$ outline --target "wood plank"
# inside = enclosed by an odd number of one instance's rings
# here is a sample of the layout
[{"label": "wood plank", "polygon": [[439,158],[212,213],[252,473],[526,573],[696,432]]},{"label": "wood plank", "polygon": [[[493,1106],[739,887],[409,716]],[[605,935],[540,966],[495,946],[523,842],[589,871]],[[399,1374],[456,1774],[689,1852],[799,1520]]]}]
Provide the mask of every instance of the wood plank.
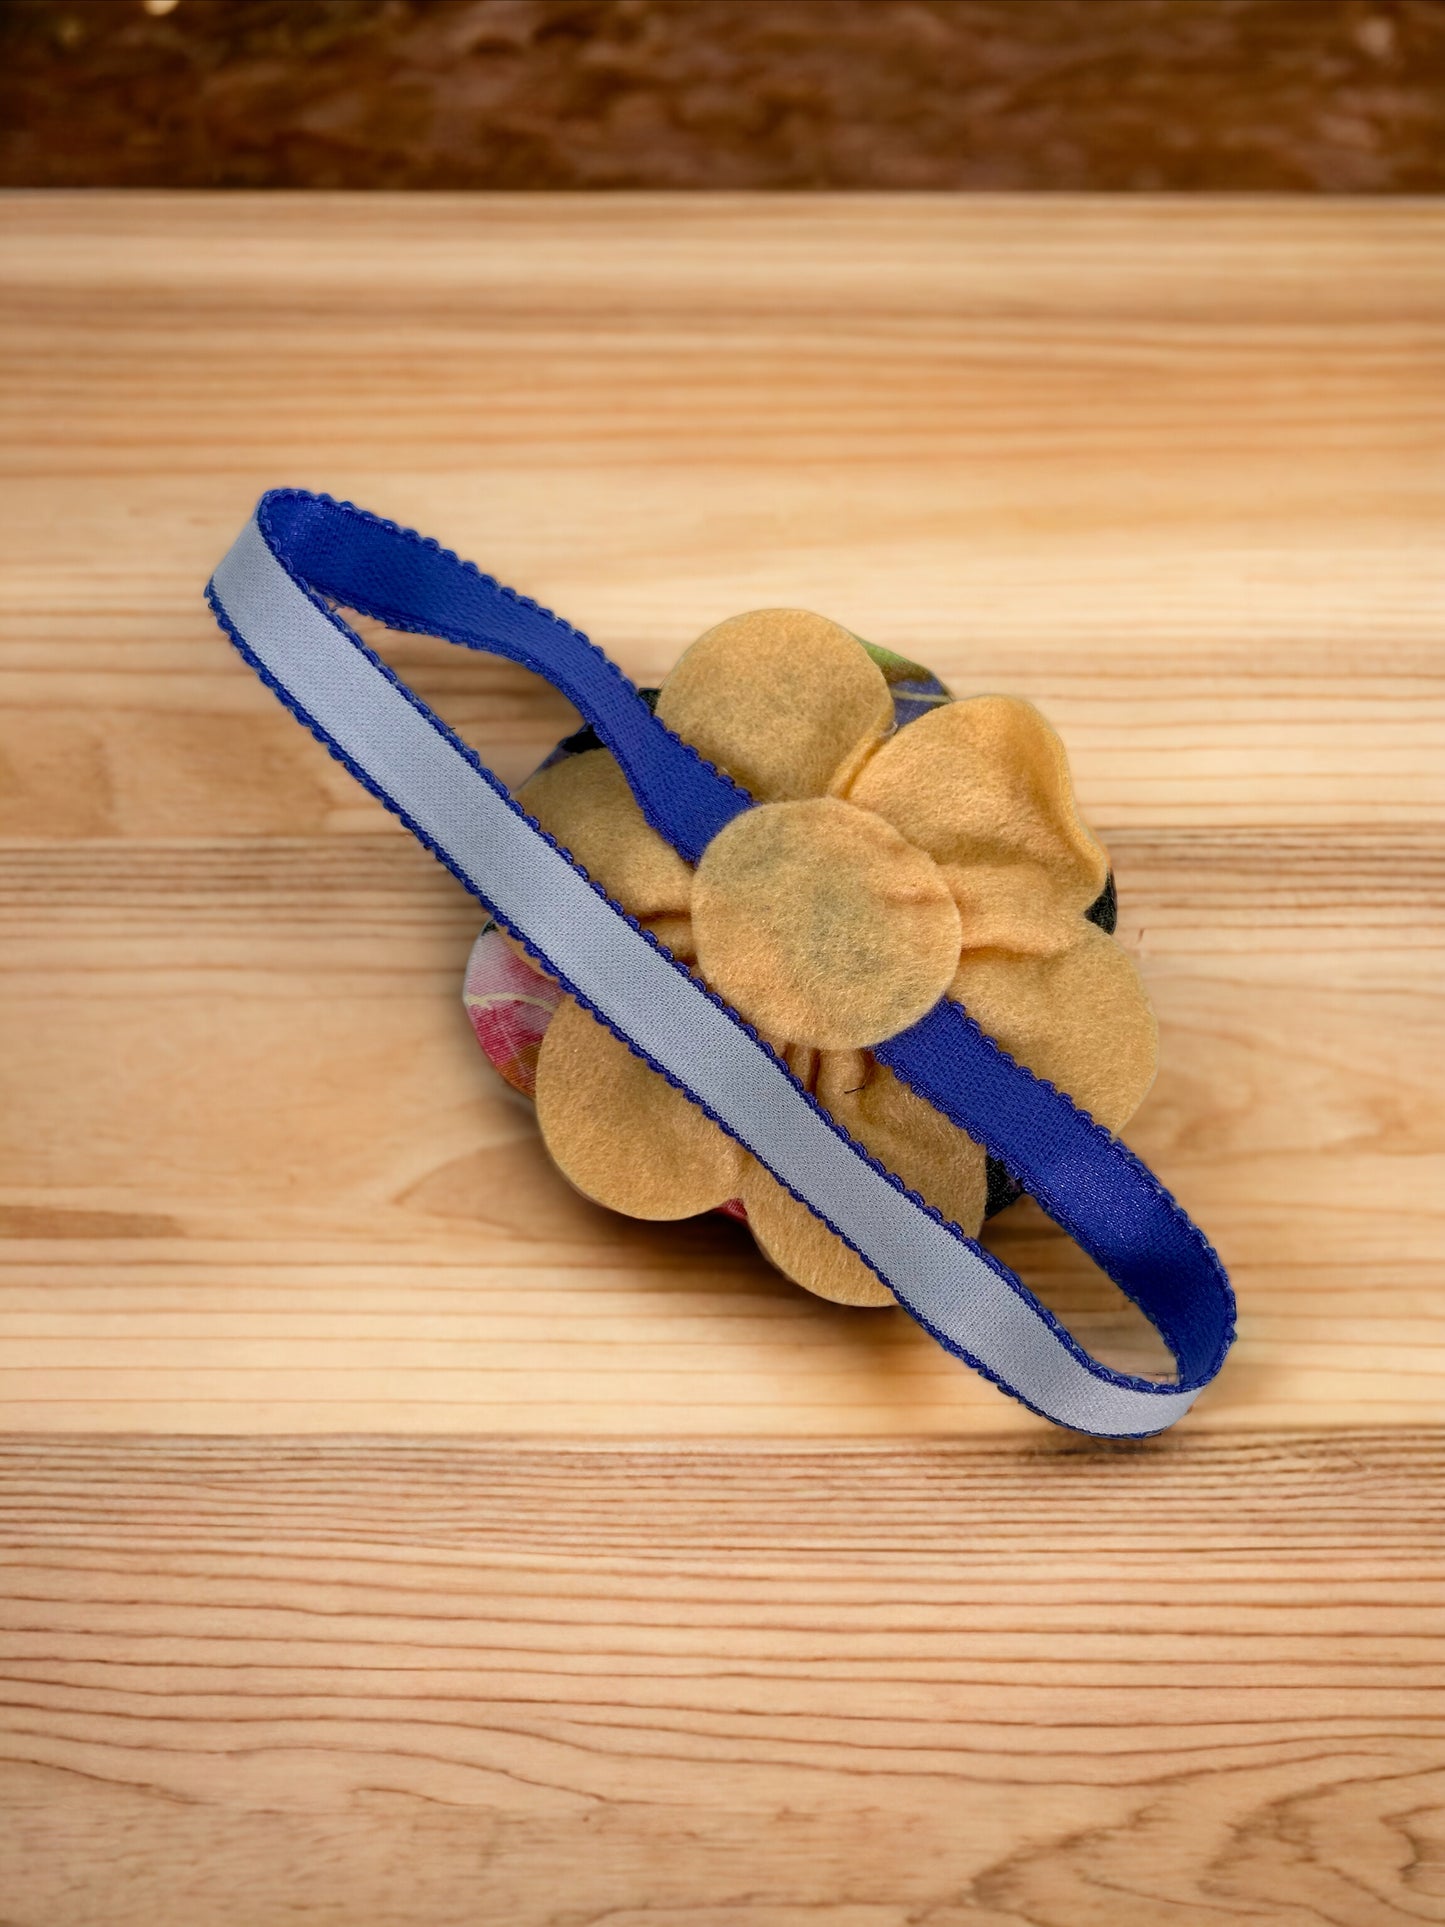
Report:
[{"label": "wood plank", "polygon": [[[1007,687],[1040,700],[1067,736],[1086,807],[1117,857],[1125,923],[1163,1020],[1164,1072],[1131,1136],[1213,1234],[1241,1285],[1244,1341],[1197,1427],[1422,1423],[1443,1409],[1441,1098],[1445,653],[1445,212],[1431,205],[1046,201],[327,198],[20,197],[1,202],[0,900],[6,920],[0,1019],[0,1419],[13,1429],[367,1430],[635,1436],[940,1434],[1037,1426],[891,1316],[841,1313],[793,1293],[728,1226],[637,1227],[581,1205],[544,1166],[529,1121],[486,1079],[456,1005],[473,912],[228,655],[197,592],[258,490],[281,479],[325,487],[432,530],[583,623],[643,680],[720,615],[771,601],[810,603],[936,666],[961,690]],[[391,655],[509,778],[521,776],[569,723],[565,706],[524,677],[408,638]],[[1137,1360],[1141,1333],[1063,1242],[1025,1215],[996,1236],[1089,1341]]]},{"label": "wood plank", "polygon": [[[589,1207],[554,1178],[523,1109],[499,1088],[476,1054],[454,995],[474,921],[464,898],[400,836],[344,839],[337,859],[313,843],[258,840],[164,848],[81,844],[18,854],[7,1007],[38,1013],[33,1030],[16,1021],[10,1062],[19,1087],[44,1093],[55,1131],[33,1135],[24,1111],[1,1124],[10,1176],[0,1378],[15,1424],[343,1430],[374,1422],[433,1430],[866,1432],[1032,1424],[897,1320],[817,1306],[774,1276],[726,1223],[645,1227]],[[1336,856],[1307,835],[1253,839],[1231,833],[1115,841],[1129,939],[1141,948],[1165,1027],[1165,1071],[1132,1137],[1223,1240],[1244,1297],[1249,1345],[1194,1423],[1284,1423],[1338,1408],[1404,1424],[1438,1411],[1445,1310],[1434,1283],[1445,1204],[1440,1169],[1439,863],[1427,842],[1355,836]],[[1010,1214],[993,1238],[1092,1339],[1117,1347],[1131,1336],[1113,1296],[1038,1215]],[[1392,944],[1389,981],[1378,981],[1382,931]]]},{"label": "wood plank", "polygon": [[[1069,734],[1086,800],[1102,822],[1439,821],[1440,436],[1445,404],[1443,215],[1427,206],[1152,203],[586,199],[238,197],[57,197],[4,203],[6,471],[15,485],[5,585],[21,670],[20,768],[106,757],[105,827],[232,830],[279,805],[254,783],[201,781],[184,748],[250,772],[309,768],[280,718],[217,655],[193,598],[252,495],[283,476],[343,490],[445,533],[582,622],[640,676],[658,676],[702,626],[780,593],[821,606],[972,685],[1007,684],[1047,701]],[[490,733],[494,680],[465,663],[447,681]],[[284,805],[306,821],[356,802],[303,778]],[[547,697],[509,768],[521,775],[564,713]]]},{"label": "wood plank", "polygon": [[10,1441],[0,1445],[1,1891],[15,1927],[252,1927],[259,1921],[572,1923],[795,1927],[822,1914],[846,1927],[905,1927],[922,1920],[982,1927],[1220,1927],[1221,1923],[1366,1926],[1445,1919],[1440,1624],[1445,1602],[1440,1433],[1330,1431],[1237,1441],[1191,1433],[1140,1448],[1063,1439],[824,1448],[577,1449],[412,1441]]}]

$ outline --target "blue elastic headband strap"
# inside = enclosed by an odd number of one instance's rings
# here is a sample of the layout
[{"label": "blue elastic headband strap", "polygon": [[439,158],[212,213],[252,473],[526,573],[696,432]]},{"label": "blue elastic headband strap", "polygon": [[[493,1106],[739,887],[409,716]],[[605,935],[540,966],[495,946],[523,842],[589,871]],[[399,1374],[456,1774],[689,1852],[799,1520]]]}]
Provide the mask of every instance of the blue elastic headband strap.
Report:
[{"label": "blue elastic headband strap", "polygon": [[1143,1164],[1063,1095],[1011,1059],[956,1005],[946,1001],[874,1053],[903,1080],[993,1154],[1152,1320],[1179,1366],[1171,1385],[1112,1370],[1089,1356],[1011,1271],[905,1187],[840,1127],[747,1025],[632,920],[521,809],[493,774],[334,613],[333,601],[405,628],[501,655],[534,669],[564,693],[617,757],[649,821],[691,862],[751,798],[659,723],[620,672],[579,632],[422,537],[332,500],[289,490],[269,493],[211,582],[211,606],[238,649],[292,712],[437,856],[580,1002],[744,1146],[868,1265],[938,1342],[1048,1418],[1106,1436],[1145,1436],[1174,1422],[1219,1369],[1233,1335],[1233,1296],[1210,1244]]},{"label": "blue elastic headband strap", "polygon": [[658,722],[621,670],[589,639],[540,605],[501,585],[437,543],[353,507],[296,490],[276,490],[263,497],[256,517],[273,551],[298,584],[399,630],[423,633],[516,662],[546,679],[580,712],[616,757],[648,822],[693,864],[722,826],[753,803],[749,794]]}]

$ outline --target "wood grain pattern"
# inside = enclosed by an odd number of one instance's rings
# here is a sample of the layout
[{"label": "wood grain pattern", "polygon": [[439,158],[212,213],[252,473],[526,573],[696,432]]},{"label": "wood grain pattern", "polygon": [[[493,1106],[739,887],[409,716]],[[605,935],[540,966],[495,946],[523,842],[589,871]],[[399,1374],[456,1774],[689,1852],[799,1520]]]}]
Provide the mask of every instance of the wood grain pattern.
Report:
[{"label": "wood grain pattern", "polygon": [[0,1755],[6,1919],[64,1927],[281,1921],[606,1923],[795,1927],[821,1916],[849,1927],[1217,1927],[1224,1922],[1374,1926],[1445,1920],[1445,1786],[1439,1633],[1445,1594],[1439,1436],[1393,1431],[1221,1440],[1191,1432],[1148,1452],[1067,1440],[835,1447],[598,1450],[412,1442],[17,1441],[0,1457],[7,1672]]},{"label": "wood grain pattern", "polygon": [[[281,479],[328,487],[438,534],[582,622],[639,677],[658,677],[688,638],[733,609],[782,601],[818,606],[972,687],[1035,696],[1065,731],[1088,810],[1117,857],[1125,923],[1164,1021],[1164,1074],[1133,1135],[1216,1237],[1242,1288],[1245,1343],[1196,1424],[1417,1423],[1441,1412],[1442,945],[1445,215],[1404,205],[656,201],[89,199],[4,204],[5,634],[0,706],[6,1058],[0,1395],[14,1427],[814,1434],[1034,1426],[896,1319],[834,1316],[777,1281],[726,1225],[660,1230],[614,1221],[571,1198],[471,1048],[455,995],[474,913],[221,646],[196,591],[258,491]],[[565,705],[520,672],[407,639],[392,656],[508,777],[520,777],[569,723]],[[1140,1336],[1065,1245],[1025,1218],[998,1230],[1090,1337],[1124,1357]]]},{"label": "wood grain pattern", "polygon": [[[1445,1272],[1445,756],[1445,210],[1408,204],[138,198],[0,200],[0,1434],[0,1919],[24,1927],[498,1920],[612,1927],[905,1927],[1184,1927],[1445,1920],[1440,1673]],[[973,689],[1031,695],[1062,727],[1163,1024],[1164,1072],[1130,1136],[1214,1234],[1242,1292],[1241,1345],[1179,1438],[1136,1452],[1058,1440],[891,1315],[844,1312],[791,1289],[729,1224],[632,1225],[570,1195],[472,1047],[457,996],[474,911],[224,649],[198,591],[258,492],[288,479],[348,496],[437,534],[581,623],[644,680],[723,614],[777,601],[816,606]],[[390,657],[512,779],[570,725],[565,706],[522,674],[407,638]],[[1143,1361],[1147,1339],[1061,1237],[1025,1211],[995,1238],[1090,1343]]]}]

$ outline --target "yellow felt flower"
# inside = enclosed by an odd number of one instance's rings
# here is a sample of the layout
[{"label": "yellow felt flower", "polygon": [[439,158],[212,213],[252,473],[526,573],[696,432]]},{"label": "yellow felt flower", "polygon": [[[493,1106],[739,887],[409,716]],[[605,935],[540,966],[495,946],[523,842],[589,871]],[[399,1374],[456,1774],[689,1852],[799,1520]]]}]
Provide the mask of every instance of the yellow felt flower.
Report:
[{"label": "yellow felt flower", "polygon": [[[895,732],[893,699],[882,672],[855,636],[816,615],[784,609],[738,617],[704,634],[669,675],[656,704],[660,720],[748,789],[758,803],[715,836],[694,870],[647,824],[611,754],[591,749],[543,769],[518,791],[523,805],[625,907],[762,1033],[845,1129],[955,1224],[974,1235],[984,1218],[986,1153],[875,1060],[870,1049],[924,1015],[944,994],[957,1000],[1018,1060],[1062,1088],[1112,1131],[1127,1122],[1153,1080],[1156,1026],[1131,959],[1084,914],[1106,884],[1108,858],[1076,813],[1063,745],[1039,712],[1021,699],[987,696],[940,705]],[[874,1274],[739,1146],[569,998],[548,1024],[537,1065],[537,1113],[550,1154],[583,1193],[638,1218],[680,1219],[741,1198],[757,1242],[782,1271],[817,1294],[854,1305],[893,1302]]]}]

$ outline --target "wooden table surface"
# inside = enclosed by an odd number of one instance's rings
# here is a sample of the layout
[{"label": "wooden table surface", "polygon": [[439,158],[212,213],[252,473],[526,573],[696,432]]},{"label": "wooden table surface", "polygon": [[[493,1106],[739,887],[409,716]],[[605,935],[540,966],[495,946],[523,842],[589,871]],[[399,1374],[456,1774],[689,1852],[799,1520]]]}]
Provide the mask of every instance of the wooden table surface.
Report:
[{"label": "wooden table surface", "polygon": [[[1445,1921],[1445,1098],[1445,696],[1445,207],[1407,203],[263,197],[17,197],[1,203],[0,946],[0,1916],[8,1927],[266,1927],[272,1922],[643,1927],[1200,1927]],[[578,622],[643,680],[722,615],[773,602],[809,605],[934,666],[961,692],[1008,688],[1037,700],[1062,729],[1162,1023],[1163,1072],[1130,1136],[1217,1240],[1242,1297],[1236,1355],[1177,1435],[1136,1447],[1059,1435],[944,1357],[899,1314],[841,1311],[793,1290],[722,1220],[666,1228],[619,1221],[571,1195],[473,1046],[458,997],[475,907],[280,709],[218,638],[199,590],[261,488],[285,481],[328,490],[425,529]],[[566,706],[519,671],[398,638],[390,656],[510,780],[569,727]],[[1111,1294],[1038,1216],[1019,1212],[992,1239],[1093,1343],[1133,1342]]]}]

